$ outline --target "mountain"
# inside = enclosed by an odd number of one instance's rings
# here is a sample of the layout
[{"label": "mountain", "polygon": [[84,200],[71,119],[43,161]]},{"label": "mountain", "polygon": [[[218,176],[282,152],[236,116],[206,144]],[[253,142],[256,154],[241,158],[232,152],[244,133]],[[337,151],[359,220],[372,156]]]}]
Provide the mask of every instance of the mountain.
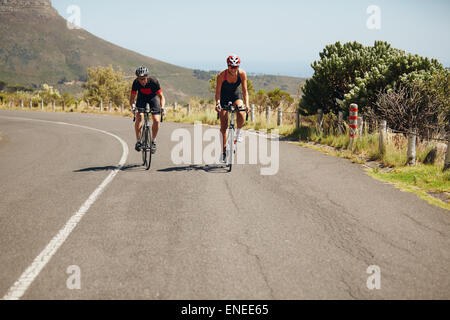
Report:
[{"label": "mountain", "polygon": [[[81,91],[80,87],[61,86],[64,82],[79,81],[85,80],[88,67],[112,65],[115,69],[121,68],[126,75],[132,78],[135,68],[140,65],[147,65],[153,74],[159,79],[169,101],[186,101],[190,96],[211,97],[208,80],[199,71],[177,66],[154,59],[123,48],[97,37],[82,29],[68,29],[66,20],[52,7],[50,0],[0,0],[0,79],[10,84],[18,84],[35,87],[45,83],[57,86],[60,90],[69,89]],[[254,85],[256,89],[270,90],[274,87],[281,87],[293,94],[297,94],[298,85],[305,80],[300,78],[276,76],[257,76]]]}]

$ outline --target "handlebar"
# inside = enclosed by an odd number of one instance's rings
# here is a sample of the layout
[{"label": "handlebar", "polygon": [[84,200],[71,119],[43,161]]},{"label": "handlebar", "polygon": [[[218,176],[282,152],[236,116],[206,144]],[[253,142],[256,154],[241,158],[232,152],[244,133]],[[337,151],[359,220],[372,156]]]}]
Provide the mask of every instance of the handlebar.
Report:
[{"label": "handlebar", "polygon": [[[136,115],[137,109],[135,105],[134,104],[131,110],[133,113],[133,122],[137,121],[136,120]],[[163,123],[164,122],[165,108],[161,108],[161,123]],[[150,113],[150,109],[147,110],[149,110],[148,113]],[[148,103],[147,106],[149,109]],[[147,111],[146,112],[147,114]]]},{"label": "handlebar", "polygon": [[[237,112],[235,111],[243,112],[247,112],[246,115],[246,121],[248,121],[249,114],[247,113],[248,109],[247,107],[245,108],[238,107],[232,108],[233,106],[231,102],[225,107],[220,107],[220,110],[226,111]],[[217,113],[217,117],[218,121],[220,119],[220,115],[218,111]],[[243,106],[245,106],[244,104]]]}]

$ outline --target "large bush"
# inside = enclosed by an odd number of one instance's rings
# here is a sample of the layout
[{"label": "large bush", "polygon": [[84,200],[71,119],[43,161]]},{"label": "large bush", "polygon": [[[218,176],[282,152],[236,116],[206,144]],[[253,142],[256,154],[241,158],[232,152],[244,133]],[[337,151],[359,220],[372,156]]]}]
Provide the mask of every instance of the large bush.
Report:
[{"label": "large bush", "polygon": [[338,42],[332,45],[328,45],[320,54],[320,60],[313,63],[314,74],[312,78],[307,81],[303,88],[304,93],[300,103],[300,109],[304,115],[316,113],[318,109],[322,109],[325,113],[330,112],[347,111],[350,104],[355,103],[359,105],[363,113],[367,106],[375,106],[377,95],[382,90],[398,88],[403,83],[409,83],[416,79],[424,80],[443,70],[443,66],[436,60],[409,54],[401,50],[393,48],[386,42],[376,41],[374,46],[364,46],[356,42],[342,44]]},{"label": "large bush", "polygon": [[92,104],[99,104],[101,99],[105,103],[111,100],[116,106],[121,105],[122,101],[129,99],[129,95],[131,88],[131,81],[126,81],[124,75],[121,70],[115,71],[112,66],[107,67],[93,67],[88,69],[88,80],[83,86],[86,90],[84,94],[84,99],[88,101]]}]

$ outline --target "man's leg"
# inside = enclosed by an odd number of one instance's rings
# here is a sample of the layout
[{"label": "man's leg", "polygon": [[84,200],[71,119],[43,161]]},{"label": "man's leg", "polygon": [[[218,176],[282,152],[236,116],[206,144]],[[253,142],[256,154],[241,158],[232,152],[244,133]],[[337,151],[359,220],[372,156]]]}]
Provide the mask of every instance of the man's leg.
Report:
[{"label": "man's leg", "polygon": [[136,140],[140,140],[143,124],[143,119],[144,117],[142,113],[137,112],[136,114],[135,129],[136,136]]},{"label": "man's leg", "polygon": [[156,138],[158,134],[160,126],[160,119],[161,119],[159,114],[153,114],[152,117],[153,122],[152,125],[152,134],[153,140],[156,140]]},{"label": "man's leg", "polygon": [[143,125],[143,121],[144,115],[138,112],[136,113],[135,130],[136,138],[137,142],[135,147],[136,151],[140,151],[141,146],[140,143],[140,139]]}]

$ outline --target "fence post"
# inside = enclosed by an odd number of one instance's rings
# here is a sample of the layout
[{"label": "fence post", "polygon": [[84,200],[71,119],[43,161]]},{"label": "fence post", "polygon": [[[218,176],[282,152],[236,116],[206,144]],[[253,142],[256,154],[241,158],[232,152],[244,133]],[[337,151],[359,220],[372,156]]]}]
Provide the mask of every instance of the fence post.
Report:
[{"label": "fence post", "polygon": [[319,132],[322,132],[323,126],[323,111],[322,109],[318,109],[317,118],[317,124]]},{"label": "fence post", "polygon": [[124,101],[122,101],[121,106],[121,113],[124,113]]},{"label": "fence post", "polygon": [[267,123],[270,123],[270,119],[271,113],[270,115],[271,107],[269,106],[267,106],[266,111],[266,117]]},{"label": "fence post", "polygon": [[190,104],[187,104],[187,116],[190,116]]},{"label": "fence post", "polygon": [[414,166],[416,161],[416,131],[414,128],[413,132],[408,134],[408,145],[407,160],[407,164],[410,165]]},{"label": "fence post", "polygon": [[338,135],[342,135],[343,133],[343,112],[341,111],[339,111],[338,116],[338,126],[337,130]]},{"label": "fence post", "polygon": [[281,107],[281,105],[278,110],[277,125],[277,126],[281,126],[282,124],[282,119],[283,113]]},{"label": "fence post", "polygon": [[62,104],[62,110],[64,113],[65,109],[65,101],[63,101]]},{"label": "fence post", "polygon": [[450,132],[448,132],[447,135],[447,148],[443,171],[450,169]]},{"label": "fence post", "polygon": [[42,98],[41,101],[41,110],[44,110],[44,103]]},{"label": "fence post", "polygon": [[174,111],[177,111],[177,102],[175,102],[174,105]]},{"label": "fence post", "polygon": [[387,129],[387,122],[386,120],[382,120],[379,134],[379,151],[381,155],[384,155],[386,151],[385,141],[386,137]]},{"label": "fence post", "polygon": [[54,99],[52,102],[52,108],[53,112],[54,112],[56,108]]},{"label": "fence post", "polygon": [[357,126],[358,112],[358,105],[356,104],[352,104],[350,105],[349,122],[349,129],[350,127],[349,133],[350,141],[349,139],[349,144],[348,148],[351,149],[353,146],[354,138],[357,132],[358,124]]},{"label": "fence post", "polygon": [[9,103],[9,108],[12,109],[12,100],[10,100]]},{"label": "fence post", "polygon": [[32,100],[30,98],[30,102],[29,106],[30,104],[30,109],[32,109],[33,105],[32,104]]},{"label": "fence post", "polygon": [[24,104],[22,98],[20,101],[20,106],[22,110],[24,108]]},{"label": "fence post", "polygon": [[112,101],[109,101],[108,112],[111,112],[112,108]]},{"label": "fence post", "polygon": [[103,112],[103,101],[101,98],[100,103],[100,112]]},{"label": "fence post", "polygon": [[78,110],[78,101],[75,101],[75,110]]},{"label": "fence post", "polygon": [[253,103],[251,106],[251,122],[254,123],[255,121],[255,106]]},{"label": "fence post", "polygon": [[296,129],[300,129],[301,125],[301,118],[300,109],[297,109],[296,116]]},{"label": "fence post", "polygon": [[358,129],[358,133],[361,138],[363,134],[363,116],[360,117],[359,116],[357,121]]}]

